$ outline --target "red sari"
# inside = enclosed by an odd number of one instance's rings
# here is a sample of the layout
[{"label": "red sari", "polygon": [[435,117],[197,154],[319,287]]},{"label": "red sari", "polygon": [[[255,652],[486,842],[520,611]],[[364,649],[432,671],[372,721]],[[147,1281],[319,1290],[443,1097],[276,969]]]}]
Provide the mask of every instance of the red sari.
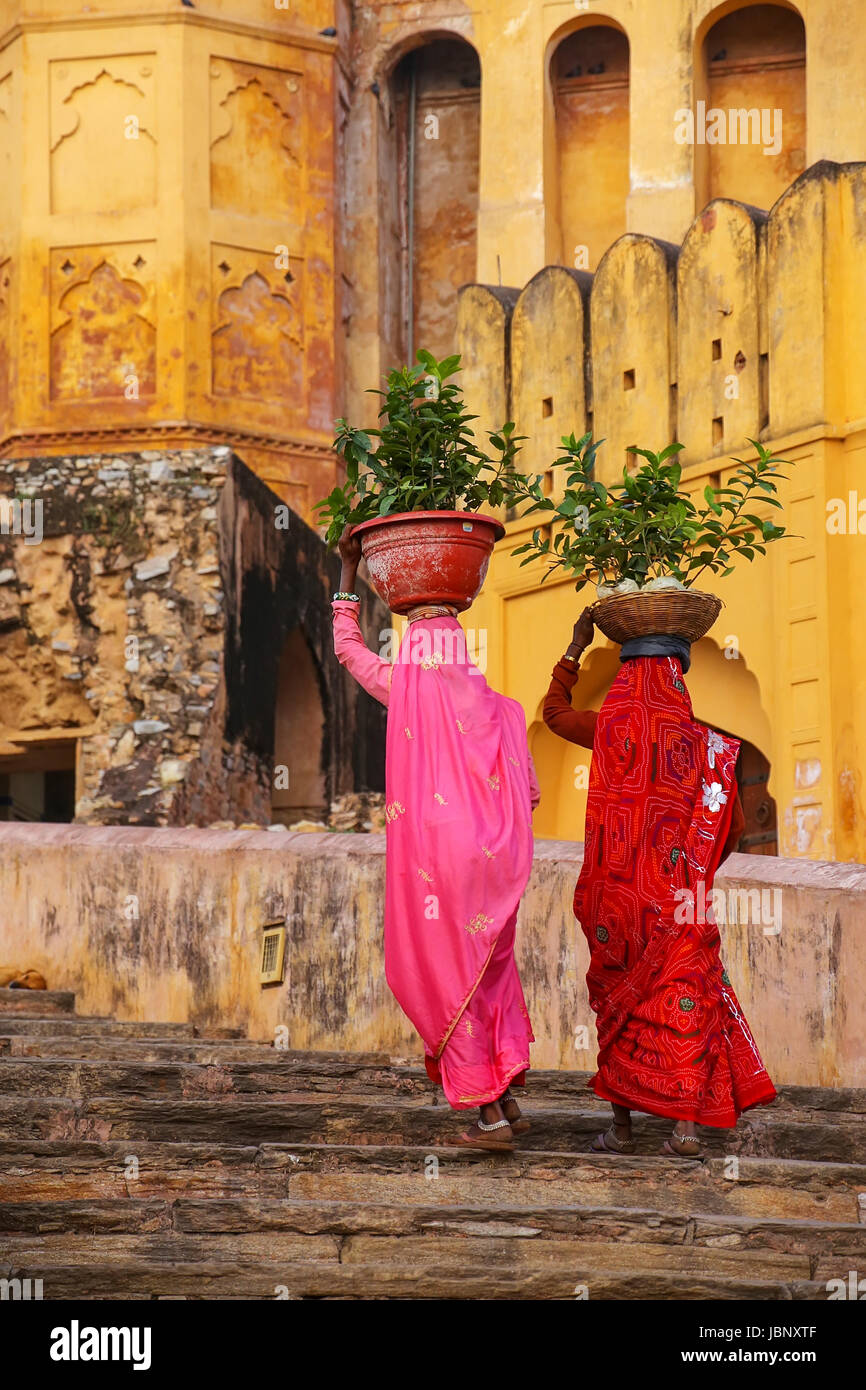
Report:
[{"label": "red sari", "polygon": [[710,1126],[731,1127],[748,1107],[772,1101],[776,1094],[720,959],[720,939],[711,908],[713,877],[723,855],[736,801],[735,763],[740,743],[696,723],[677,658],[648,657],[625,661],[600,710],[594,732],[587,809],[584,860],[574,895],[574,910],[591,949],[587,981],[599,1039],[598,1069],[590,1084],[598,1096],[628,1108]]}]

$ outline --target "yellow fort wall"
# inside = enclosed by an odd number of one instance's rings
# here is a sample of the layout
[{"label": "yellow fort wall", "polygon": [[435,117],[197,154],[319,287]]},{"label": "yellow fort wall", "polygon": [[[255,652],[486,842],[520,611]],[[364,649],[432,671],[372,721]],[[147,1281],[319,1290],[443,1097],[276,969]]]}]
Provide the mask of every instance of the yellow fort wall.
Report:
[{"label": "yellow fort wall", "polygon": [[[473,46],[481,71],[477,191],[476,281],[495,286],[524,286],[546,265],[597,269],[610,243],[624,231],[680,245],[695,216],[713,196],[734,197],[767,209],[802,170],[822,160],[849,161],[865,157],[862,92],[866,45],[862,0],[784,0],[770,8],[756,0],[501,0],[492,5],[477,0],[369,0],[357,8],[351,51],[353,77],[345,113],[346,178],[342,252],[350,305],[344,344],[346,411],[358,417],[369,403],[363,394],[402,351],[392,281],[400,248],[393,238],[393,195],[399,181],[388,152],[395,128],[388,80],[408,52],[447,37]],[[682,111],[696,111],[699,100],[723,110],[760,108],[783,113],[781,148],[768,158],[741,142],[710,146],[675,138]],[[596,45],[606,70],[597,77],[569,77],[574,68],[562,53],[579,54],[582,30],[610,30]],[[452,147],[456,168],[464,156],[458,127],[444,118],[439,140]],[[453,217],[443,190],[439,256],[447,257]]]},{"label": "yellow fort wall", "polygon": [[[609,248],[592,280],[554,265],[534,275],[514,303],[509,337],[501,293],[476,285],[464,290],[460,316],[461,345],[472,365],[466,383],[471,407],[486,421],[499,423],[505,403],[527,441],[522,465],[533,472],[550,470],[561,435],[592,429],[602,444],[598,466],[602,479],[622,471],[630,444],[658,449],[675,438],[683,442],[684,485],[699,498],[707,482],[723,483],[753,437],[791,461],[790,480],[782,485],[783,523],[794,534],[724,580],[702,577],[701,587],[718,593],[726,605],[710,636],[695,646],[689,684],[697,717],[753,743],[771,763],[769,792],[777,801],[781,855],[866,861],[862,771],[866,749],[863,537],[858,532],[838,534],[830,516],[837,498],[848,512],[864,493],[862,460],[866,441],[866,165],[824,163],[803,174],[767,214],[717,199],[693,221],[680,248],[630,232]],[[537,834],[580,839],[583,834],[587,753],[552,736],[542,723],[541,709],[552,665],[567,644],[572,624],[593,593],[557,576],[542,583],[542,565],[521,566],[510,550],[530,533],[531,523],[512,519],[471,616],[474,627],[486,628],[490,679],[524,705],[544,796],[536,817]],[[597,709],[618,666],[616,647],[597,633],[580,682],[580,704]]]},{"label": "yellow fort wall", "polygon": [[70,0],[0,3],[0,166],[4,171],[0,245],[0,449],[11,456],[227,441],[303,514],[333,483],[332,427],[337,410],[334,105],[336,40],[318,32],[334,21],[334,0],[304,0],[284,10],[269,0],[206,0],[199,8],[148,0],[104,0],[86,7]]}]

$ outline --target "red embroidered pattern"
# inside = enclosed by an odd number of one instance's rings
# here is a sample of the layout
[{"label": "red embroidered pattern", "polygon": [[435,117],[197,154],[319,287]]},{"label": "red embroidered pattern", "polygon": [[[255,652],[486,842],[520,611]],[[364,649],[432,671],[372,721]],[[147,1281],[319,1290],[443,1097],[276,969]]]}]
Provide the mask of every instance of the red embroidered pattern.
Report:
[{"label": "red embroidered pattern", "polygon": [[721,963],[719,933],[710,907],[713,879],[728,831],[736,793],[734,769],[739,743],[713,733],[694,720],[679,662],[668,658],[642,658],[624,663],[600,711],[595,733],[588,794],[584,864],[575,890],[574,910],[589,944],[591,961],[586,980],[599,1034],[598,1070],[590,1084],[599,1096],[634,1109],[717,1127],[731,1127],[743,1109],[773,1100],[776,1093]]}]

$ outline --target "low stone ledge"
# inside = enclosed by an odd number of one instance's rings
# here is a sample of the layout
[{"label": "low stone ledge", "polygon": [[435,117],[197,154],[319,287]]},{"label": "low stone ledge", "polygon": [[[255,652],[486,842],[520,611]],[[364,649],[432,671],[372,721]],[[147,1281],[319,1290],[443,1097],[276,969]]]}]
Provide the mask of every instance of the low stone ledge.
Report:
[{"label": "low stone ledge", "polygon": [[[240,1027],[256,1039],[277,1039],[286,1047],[389,1052],[420,1056],[420,1043],[386,988],[382,952],[385,838],[384,834],[24,824],[0,825],[0,961],[40,970],[53,988],[75,990],[79,1012]],[[772,1075],[783,1084],[866,1086],[862,981],[866,976],[866,933],[863,928],[866,866],[732,854],[715,880],[724,962]],[[573,889],[582,861],[581,843],[538,839],[532,876],[520,909],[517,952],[536,1039],[534,1066],[591,1069],[595,1050],[594,1021],[585,990],[586,942],[571,912]],[[287,923],[286,974],[282,986],[262,986],[258,980],[262,927],[273,920]]]}]

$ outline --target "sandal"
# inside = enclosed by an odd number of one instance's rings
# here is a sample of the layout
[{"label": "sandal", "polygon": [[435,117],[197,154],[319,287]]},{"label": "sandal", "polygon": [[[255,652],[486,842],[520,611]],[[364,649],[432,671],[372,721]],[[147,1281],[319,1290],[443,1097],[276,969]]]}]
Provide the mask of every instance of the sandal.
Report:
[{"label": "sandal", "polygon": [[[696,1136],[688,1136],[677,1134],[675,1130],[670,1137],[664,1141],[663,1151],[669,1155],[683,1159],[699,1159],[704,1156],[700,1146],[700,1139]],[[672,1140],[679,1144],[689,1146],[685,1152],[674,1147]]]},{"label": "sandal", "polygon": [[493,1152],[513,1152],[513,1132],[507,1118],[488,1125],[479,1119],[456,1140],[458,1144]]},{"label": "sandal", "polygon": [[608,1130],[598,1135],[591,1145],[591,1152],[608,1152],[624,1154],[633,1154],[635,1150],[635,1139],[622,1140],[617,1137],[614,1123],[612,1123]]},{"label": "sandal", "polygon": [[508,1089],[499,1100],[502,1107],[504,1116],[509,1123],[514,1135],[527,1133],[531,1128],[530,1121],[523,1117],[517,1101]]}]

